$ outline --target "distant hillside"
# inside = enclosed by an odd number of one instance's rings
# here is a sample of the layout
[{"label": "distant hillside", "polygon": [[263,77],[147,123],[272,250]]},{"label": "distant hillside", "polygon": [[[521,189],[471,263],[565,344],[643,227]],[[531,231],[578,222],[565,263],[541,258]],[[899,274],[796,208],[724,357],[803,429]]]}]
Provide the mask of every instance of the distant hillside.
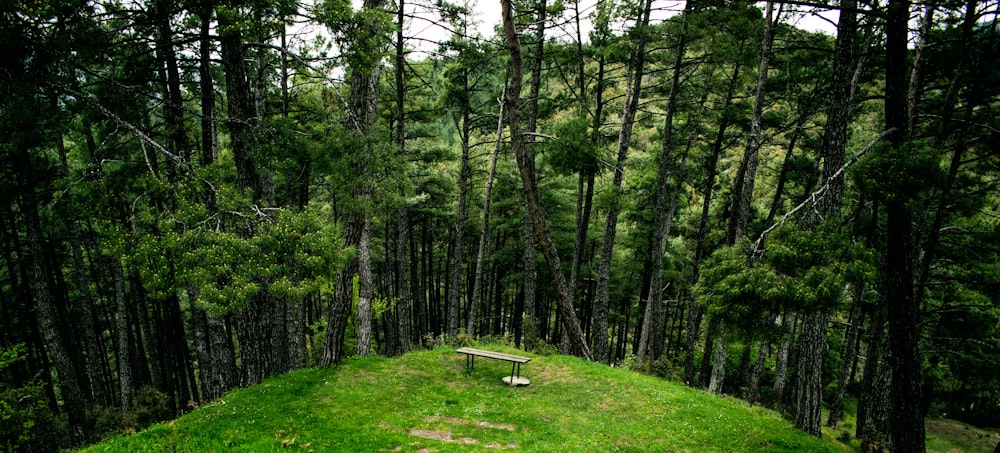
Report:
[{"label": "distant hillside", "polygon": [[776,413],[732,398],[720,398],[674,383],[565,356],[535,356],[500,347],[489,348],[530,356],[534,360],[522,367],[522,375],[532,380],[528,387],[508,388],[500,379],[511,372],[508,363],[479,358],[471,375],[465,373],[465,357],[445,348],[412,353],[398,358],[350,359],[337,368],[301,370],[268,380],[256,387],[235,390],[217,401],[176,420],[90,448],[84,451],[170,451],[195,452],[227,450],[250,451],[366,451],[437,452],[506,449],[535,452],[570,451],[751,452],[756,451],[835,452],[852,451],[851,447],[830,439],[816,439],[796,430]]}]

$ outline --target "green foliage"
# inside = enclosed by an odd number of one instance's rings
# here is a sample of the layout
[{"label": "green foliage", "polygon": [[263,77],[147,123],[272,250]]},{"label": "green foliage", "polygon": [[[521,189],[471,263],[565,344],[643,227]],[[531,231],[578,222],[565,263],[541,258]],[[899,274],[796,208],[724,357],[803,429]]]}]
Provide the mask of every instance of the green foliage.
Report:
[{"label": "green foliage", "polygon": [[589,174],[597,172],[600,168],[600,163],[599,159],[601,150],[598,143],[594,143],[593,134],[589,125],[589,119],[584,117],[576,117],[558,123],[550,129],[557,139],[543,141],[539,147],[541,152],[546,154],[547,161],[561,174]]},{"label": "green foliage", "polygon": [[[4,381],[0,381],[0,451],[49,451],[70,445],[67,424],[49,407],[43,385],[37,377],[21,387],[13,388]],[[26,348],[23,343],[7,348],[0,348],[0,376],[5,375],[7,369],[26,359]]]},{"label": "green foliage", "polygon": [[694,291],[702,304],[708,307],[710,314],[721,316],[738,325],[745,325],[762,321],[760,316],[778,308],[781,301],[783,285],[774,271],[764,263],[754,263],[751,267],[741,246],[730,246],[718,249],[703,265]]},{"label": "green foliage", "polygon": [[864,192],[877,199],[884,200],[896,200],[905,202],[911,200],[918,194],[927,189],[940,186],[944,179],[944,174],[941,168],[940,152],[927,144],[912,141],[895,150],[889,143],[883,143],[875,147],[853,170],[853,176],[856,182]]},{"label": "green foliage", "polygon": [[325,216],[320,208],[310,208],[302,211],[280,210],[270,214],[257,212],[264,220],[255,225],[255,234],[248,238],[236,233],[204,229],[194,229],[176,235],[177,253],[181,264],[178,273],[179,282],[192,283],[198,290],[198,302],[205,308],[219,310],[237,310],[261,289],[283,297],[301,298],[307,294],[332,293],[333,277],[344,259],[339,233],[332,223],[322,220]]},{"label": "green foliage", "polygon": [[724,317],[730,323],[749,331],[766,332],[765,326],[771,325],[769,315],[788,309],[803,311],[836,308],[842,302],[846,285],[871,281],[874,277],[873,256],[862,246],[855,243],[844,233],[827,223],[817,229],[802,229],[792,224],[787,224],[773,232],[769,239],[764,259],[750,262],[742,245],[721,247],[704,263],[694,293],[712,314]]},{"label": "green foliage", "polygon": [[[367,73],[376,68],[388,49],[389,41],[388,33],[393,27],[392,16],[387,10],[375,5],[382,3],[377,1],[365,2],[365,7],[355,11],[349,0],[324,0],[316,5],[314,12],[319,22],[327,26],[332,33],[341,50],[341,56],[351,70]],[[372,2],[373,6],[367,4]]]},{"label": "green foliage", "polygon": [[868,250],[831,222],[826,222],[815,229],[803,229],[789,223],[775,231],[769,239],[766,259],[778,274],[785,277],[778,297],[791,308],[805,310],[834,308],[841,302],[845,285],[873,281],[875,272],[874,258]]}]

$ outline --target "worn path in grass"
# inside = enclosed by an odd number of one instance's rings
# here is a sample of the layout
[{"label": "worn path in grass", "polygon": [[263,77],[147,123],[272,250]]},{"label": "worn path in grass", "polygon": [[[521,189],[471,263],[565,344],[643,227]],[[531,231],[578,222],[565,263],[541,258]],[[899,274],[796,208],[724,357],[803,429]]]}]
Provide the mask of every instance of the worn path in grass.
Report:
[{"label": "worn path in grass", "polygon": [[[160,424],[144,432],[93,447],[90,451],[384,451],[429,452],[513,450],[530,452],[583,451],[743,452],[750,451],[851,451],[850,447],[830,439],[815,439],[797,430],[775,413],[735,399],[717,397],[667,381],[564,356],[531,356],[534,360],[522,367],[522,373],[532,381],[529,387],[510,388],[500,382],[511,370],[506,362],[478,359],[472,375],[465,374],[465,358],[451,349],[440,348],[395,358],[350,359],[337,368],[301,370],[268,380],[259,386],[233,391],[216,402],[169,423]],[[496,346],[485,347],[505,352],[524,353]]]}]

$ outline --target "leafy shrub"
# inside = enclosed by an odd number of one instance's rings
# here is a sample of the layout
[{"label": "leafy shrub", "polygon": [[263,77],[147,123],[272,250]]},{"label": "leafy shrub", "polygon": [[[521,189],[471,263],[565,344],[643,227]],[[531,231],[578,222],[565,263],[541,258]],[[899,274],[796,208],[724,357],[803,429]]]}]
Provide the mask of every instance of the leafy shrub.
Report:
[{"label": "leafy shrub", "polygon": [[174,411],[170,408],[168,396],[154,387],[150,386],[145,386],[136,393],[135,395],[133,408],[129,411],[125,419],[126,428],[141,429],[158,422],[168,420],[174,417]]},{"label": "leafy shrub", "polygon": [[[43,386],[37,377],[22,387],[12,388],[0,382],[0,451],[55,451],[70,445],[68,425],[64,419],[60,417],[49,407]],[[25,348],[22,343],[6,350],[0,350],[0,372],[25,358]]]}]

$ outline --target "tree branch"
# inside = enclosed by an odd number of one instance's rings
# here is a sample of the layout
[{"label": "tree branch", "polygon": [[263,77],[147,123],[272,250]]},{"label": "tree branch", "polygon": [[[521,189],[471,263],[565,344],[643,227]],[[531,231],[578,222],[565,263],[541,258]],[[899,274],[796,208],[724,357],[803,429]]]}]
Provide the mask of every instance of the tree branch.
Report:
[{"label": "tree branch", "polygon": [[857,162],[877,144],[895,132],[895,128],[890,128],[882,132],[872,140],[869,144],[859,151],[848,161],[843,165],[829,178],[824,183],[802,202],[787,213],[779,220],[763,231],[754,242],[751,248],[751,255],[759,258],[765,251],[760,249],[766,235],[784,224],[788,219],[807,206],[816,204],[824,196],[830,185],[830,181],[842,177],[843,173],[851,166]]}]

